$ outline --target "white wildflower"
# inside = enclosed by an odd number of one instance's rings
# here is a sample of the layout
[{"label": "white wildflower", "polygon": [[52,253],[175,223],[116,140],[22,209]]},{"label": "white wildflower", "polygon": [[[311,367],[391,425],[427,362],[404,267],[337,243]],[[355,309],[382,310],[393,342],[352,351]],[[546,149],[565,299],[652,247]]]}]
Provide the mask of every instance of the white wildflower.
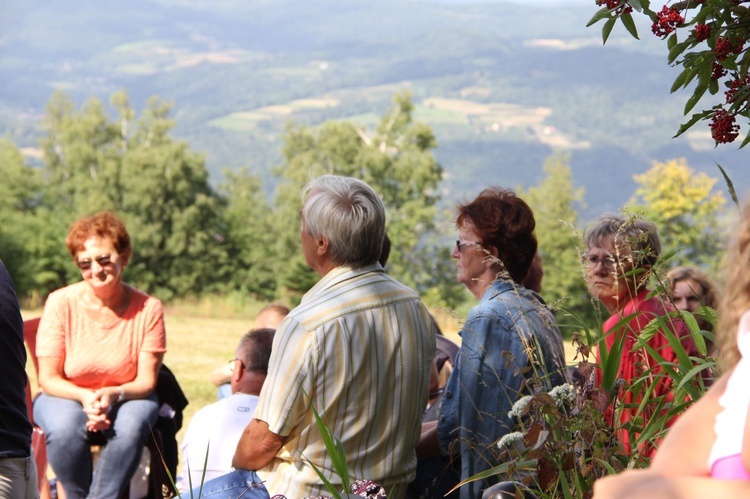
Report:
[{"label": "white wildflower", "polygon": [[524,410],[533,397],[528,395],[523,397],[515,402],[512,408],[508,413],[508,418],[520,418]]},{"label": "white wildflower", "polygon": [[517,432],[512,432],[505,435],[499,440],[497,444],[498,448],[502,449],[506,447],[510,447],[515,445],[515,443],[521,441],[524,437],[523,433],[516,431]]},{"label": "white wildflower", "polygon": [[557,406],[561,407],[567,402],[574,402],[576,397],[575,389],[571,384],[567,383],[555,387],[548,393],[554,401]]}]

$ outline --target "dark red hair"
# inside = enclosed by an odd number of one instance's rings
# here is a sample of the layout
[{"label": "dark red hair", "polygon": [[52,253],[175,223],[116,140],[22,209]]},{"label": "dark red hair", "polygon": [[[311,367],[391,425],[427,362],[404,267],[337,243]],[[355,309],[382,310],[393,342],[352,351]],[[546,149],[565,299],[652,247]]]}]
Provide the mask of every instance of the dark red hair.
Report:
[{"label": "dark red hair", "polygon": [[84,244],[89,238],[94,237],[111,240],[117,252],[121,254],[130,252],[130,237],[122,220],[111,212],[101,212],[91,216],[81,219],[73,223],[66,238],[65,244],[73,258],[76,258],[77,253],[84,249]]},{"label": "dark red hair", "polygon": [[493,187],[484,190],[470,203],[457,206],[458,214],[456,225],[460,228],[470,222],[481,239],[482,246],[486,248],[493,247],[497,249],[498,257],[513,280],[520,283],[526,278],[533,258],[537,251],[537,241],[534,234],[535,222],[533,212],[526,202],[516,196],[512,190]]}]

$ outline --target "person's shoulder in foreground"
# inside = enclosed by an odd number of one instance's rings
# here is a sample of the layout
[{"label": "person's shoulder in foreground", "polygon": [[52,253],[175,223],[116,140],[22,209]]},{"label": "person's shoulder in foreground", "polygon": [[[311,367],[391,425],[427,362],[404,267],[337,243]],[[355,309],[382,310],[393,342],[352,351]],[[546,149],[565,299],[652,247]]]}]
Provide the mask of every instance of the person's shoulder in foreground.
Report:
[{"label": "person's shoulder in foreground", "polygon": [[0,263],[0,380],[0,411],[2,422],[0,426],[0,497],[5,497],[3,491],[10,487],[11,498],[37,497],[37,475],[31,452],[31,441],[32,427],[29,421],[25,399],[25,392],[27,381],[25,370],[26,358],[23,335],[23,321],[21,316],[19,303],[9,273],[1,260]]}]

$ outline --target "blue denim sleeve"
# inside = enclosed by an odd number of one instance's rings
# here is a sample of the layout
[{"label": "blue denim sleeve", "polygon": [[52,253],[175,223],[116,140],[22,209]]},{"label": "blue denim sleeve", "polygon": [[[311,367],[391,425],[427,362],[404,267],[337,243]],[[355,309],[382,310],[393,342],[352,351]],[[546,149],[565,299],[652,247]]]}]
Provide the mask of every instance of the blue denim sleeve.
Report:
[{"label": "blue denim sleeve", "polygon": [[[555,385],[558,379],[557,372],[564,365],[561,339],[553,318],[542,302],[522,288],[520,290],[505,282],[496,282],[470,314],[461,332],[462,342],[454,368],[445,390],[438,424],[438,441],[443,455],[460,456],[461,479],[465,480],[498,464],[502,457],[496,445],[497,441],[513,429],[514,421],[507,415],[514,404],[528,389],[524,381],[545,370],[554,373]],[[490,483],[486,480],[476,480],[460,488],[460,499],[481,497],[483,489]]]},{"label": "blue denim sleeve", "polygon": [[443,455],[455,454],[458,450],[455,445],[463,447],[465,442],[471,441],[474,453],[492,445],[511,429],[511,422],[507,415],[521,390],[523,378],[522,370],[527,365],[527,354],[518,332],[504,319],[502,311],[490,310],[481,306],[473,309],[462,330],[462,343],[453,372],[446,387],[438,425],[438,439]]}]

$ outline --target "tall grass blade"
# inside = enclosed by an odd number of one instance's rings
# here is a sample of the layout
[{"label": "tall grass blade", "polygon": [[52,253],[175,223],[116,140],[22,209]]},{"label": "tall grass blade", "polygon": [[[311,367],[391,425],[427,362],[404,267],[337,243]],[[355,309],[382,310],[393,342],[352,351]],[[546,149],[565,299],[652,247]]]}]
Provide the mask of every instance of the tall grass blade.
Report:
[{"label": "tall grass blade", "polygon": [[500,474],[507,473],[510,469],[512,467],[517,470],[532,471],[536,469],[537,463],[536,458],[531,460],[523,460],[515,462],[507,462],[479,473],[458,483],[445,495],[448,495],[462,486],[477,480],[481,480],[487,478]]}]

